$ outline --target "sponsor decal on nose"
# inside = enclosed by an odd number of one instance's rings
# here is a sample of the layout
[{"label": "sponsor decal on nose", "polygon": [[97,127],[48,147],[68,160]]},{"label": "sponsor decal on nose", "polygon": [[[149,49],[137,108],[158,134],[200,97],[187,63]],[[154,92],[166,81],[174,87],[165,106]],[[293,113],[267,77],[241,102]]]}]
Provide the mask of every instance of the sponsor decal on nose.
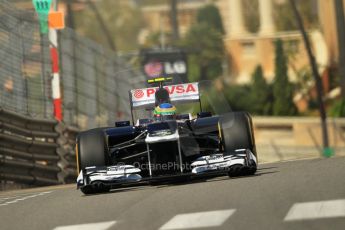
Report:
[{"label": "sponsor decal on nose", "polygon": [[149,96],[154,95],[155,91],[155,89],[153,88],[148,88],[147,91],[147,97],[151,97]]},{"label": "sponsor decal on nose", "polygon": [[142,90],[138,89],[140,90],[135,90],[134,94],[133,94],[135,98],[141,98],[145,95],[144,94],[143,90]]}]

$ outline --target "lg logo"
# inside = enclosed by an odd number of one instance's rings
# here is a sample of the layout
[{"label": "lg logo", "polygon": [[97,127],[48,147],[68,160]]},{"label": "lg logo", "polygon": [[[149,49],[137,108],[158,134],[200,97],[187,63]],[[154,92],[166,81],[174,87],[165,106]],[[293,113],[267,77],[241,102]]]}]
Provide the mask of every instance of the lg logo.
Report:
[{"label": "lg logo", "polygon": [[185,62],[183,61],[176,61],[172,63],[170,62],[165,62],[164,65],[164,69],[166,74],[185,74],[187,70],[187,67]]}]

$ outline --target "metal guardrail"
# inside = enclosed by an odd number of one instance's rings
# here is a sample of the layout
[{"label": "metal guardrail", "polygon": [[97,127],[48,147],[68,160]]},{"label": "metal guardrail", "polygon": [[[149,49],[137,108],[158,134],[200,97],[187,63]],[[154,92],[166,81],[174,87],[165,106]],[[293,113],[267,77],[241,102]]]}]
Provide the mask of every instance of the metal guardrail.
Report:
[{"label": "metal guardrail", "polygon": [[24,185],[42,186],[43,185],[52,185],[64,183],[68,183],[75,179],[76,175],[74,153],[74,143],[78,130],[74,128],[67,127],[54,120],[35,119],[17,114],[0,108],[0,178],[1,182],[9,182]]},{"label": "metal guardrail", "polygon": [[64,183],[75,183],[77,174],[76,168],[75,145],[76,138],[79,132],[78,128],[70,126],[67,126],[63,123],[59,123],[55,129],[59,136],[57,140],[58,145],[57,152],[58,157],[59,156],[60,160],[58,164],[62,171],[58,176],[60,181]]}]

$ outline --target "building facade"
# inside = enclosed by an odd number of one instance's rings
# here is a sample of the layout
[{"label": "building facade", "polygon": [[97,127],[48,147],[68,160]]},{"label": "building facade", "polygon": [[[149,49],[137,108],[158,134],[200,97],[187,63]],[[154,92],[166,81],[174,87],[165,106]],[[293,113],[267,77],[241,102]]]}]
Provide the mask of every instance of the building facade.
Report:
[{"label": "building facade", "polygon": [[[222,17],[226,33],[224,37],[224,43],[226,47],[229,59],[229,74],[225,80],[232,83],[247,83],[251,81],[251,76],[257,65],[262,65],[266,79],[270,81],[274,79],[274,63],[275,53],[274,42],[278,39],[282,39],[289,56],[289,75],[292,81],[297,80],[298,75],[298,71],[309,65],[309,61],[307,55],[301,35],[299,31],[277,31],[273,15],[275,10],[275,4],[284,4],[288,7],[288,1],[284,0],[259,0],[257,8],[260,20],[259,30],[254,33],[249,32],[245,25],[244,16],[247,9],[242,0],[201,0],[197,1],[180,1],[178,7],[178,17],[180,33],[184,35],[195,21],[195,16],[198,9],[203,6],[210,3],[215,3],[219,9]],[[308,31],[320,73],[323,75],[327,67],[333,63],[337,63],[338,56],[335,17],[333,0],[315,0],[315,4],[318,9],[318,14],[320,25],[319,27]],[[143,12],[147,26],[146,33],[159,30],[170,31],[169,10],[169,4],[163,4],[152,6],[144,7]]]}]

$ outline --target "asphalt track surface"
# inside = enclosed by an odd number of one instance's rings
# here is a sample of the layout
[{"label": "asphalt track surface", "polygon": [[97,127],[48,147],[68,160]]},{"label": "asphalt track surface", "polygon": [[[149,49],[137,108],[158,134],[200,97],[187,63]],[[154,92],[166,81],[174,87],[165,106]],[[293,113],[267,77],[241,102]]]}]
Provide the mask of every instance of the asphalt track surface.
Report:
[{"label": "asphalt track surface", "polygon": [[317,159],[275,163],[261,165],[255,176],[232,179],[225,177],[215,178],[205,182],[197,181],[187,184],[174,185],[148,186],[114,190],[109,193],[85,196],[72,185],[0,193],[0,229],[25,229],[29,230],[52,229],[60,230],[79,229],[203,229],[336,229],[345,230],[345,156],[328,159]]}]

